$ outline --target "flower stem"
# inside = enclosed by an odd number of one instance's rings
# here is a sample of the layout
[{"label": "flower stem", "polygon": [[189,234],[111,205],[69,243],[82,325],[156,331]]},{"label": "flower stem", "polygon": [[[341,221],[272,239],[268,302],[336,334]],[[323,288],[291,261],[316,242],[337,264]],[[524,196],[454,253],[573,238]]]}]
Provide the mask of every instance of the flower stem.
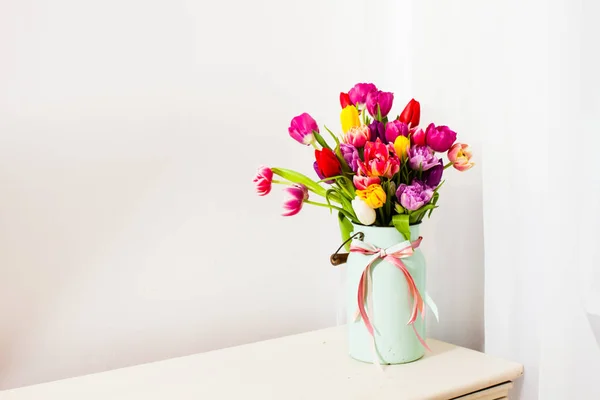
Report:
[{"label": "flower stem", "polygon": [[444,166],[444,170],[452,166],[453,165],[452,162],[450,162]]},{"label": "flower stem", "polygon": [[385,226],[385,218],[383,210],[383,207],[378,208],[378,209],[380,216],[381,222],[381,226]]},{"label": "flower stem", "polygon": [[316,202],[308,200],[305,200],[304,203],[316,206],[318,206],[327,208],[331,208],[335,209],[339,211],[343,211],[344,212],[345,210],[336,206],[323,203]]}]

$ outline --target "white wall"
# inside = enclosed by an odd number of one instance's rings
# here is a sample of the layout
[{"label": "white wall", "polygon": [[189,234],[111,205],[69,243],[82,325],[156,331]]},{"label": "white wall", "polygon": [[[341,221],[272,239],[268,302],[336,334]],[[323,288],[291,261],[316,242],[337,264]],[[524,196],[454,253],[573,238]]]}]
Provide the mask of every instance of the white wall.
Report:
[{"label": "white wall", "polygon": [[251,180],[258,164],[267,163],[312,171],[312,151],[291,140],[286,131],[292,116],[308,110],[322,123],[335,127],[339,122],[338,92],[362,78],[356,44],[348,39],[347,24],[359,38],[365,24],[355,17],[363,5],[362,0],[283,2],[273,0],[220,2],[113,0],[105,1],[1,1],[0,6],[0,313],[0,388],[14,387],[335,325],[337,277],[327,258],[339,243],[336,221],[322,210],[308,209],[299,218],[280,218],[281,194],[257,199]]},{"label": "white wall", "polygon": [[[434,34],[419,38],[413,53],[411,16],[433,16],[408,0],[378,5],[360,0],[284,2],[274,0],[220,2],[115,0],[82,2],[73,0],[0,2],[0,199],[0,389],[24,385],[202,351],[333,325],[336,321],[339,276],[328,264],[328,256],[339,244],[336,220],[321,210],[307,208],[298,218],[280,218],[280,194],[257,199],[250,181],[257,165],[267,163],[311,172],[312,152],[289,139],[286,130],[291,117],[305,110],[332,128],[338,125],[338,93],[358,81],[371,81],[396,93],[396,113],[413,95],[423,103],[423,119],[447,123],[459,132],[461,139],[472,144],[480,161],[478,131],[453,97],[466,77],[453,72],[439,77],[442,67],[427,69],[440,47]],[[452,173],[443,190],[442,206],[424,226],[424,245],[430,266],[429,289],[442,311],[441,325],[430,324],[434,336],[479,349],[482,344],[482,265],[480,171],[476,169],[466,174]]]},{"label": "white wall", "polygon": [[464,119],[465,126],[478,133],[477,142],[482,149],[483,198],[485,249],[485,352],[524,363],[524,379],[520,380],[514,394],[515,399],[529,400],[600,399],[600,388],[596,383],[600,366],[600,325],[593,311],[598,303],[588,300],[598,295],[598,239],[600,187],[597,162],[599,116],[597,67],[598,3],[592,0],[541,0],[490,2],[467,0],[448,2],[430,0],[419,2],[421,17],[414,17],[413,26],[419,27],[425,45],[415,46],[424,56],[414,56],[421,68],[413,68],[416,83],[421,81],[424,90],[438,94],[431,106]]},{"label": "white wall", "polygon": [[429,323],[432,335],[447,341],[478,350],[483,350],[484,338],[483,288],[484,278],[481,175],[483,160],[481,141],[482,133],[486,127],[473,117],[471,110],[480,100],[470,92],[474,84],[474,78],[470,60],[478,56],[469,46],[472,35],[472,23],[466,15],[463,7],[457,7],[455,1],[413,1],[412,12],[412,33],[413,55],[412,59],[413,95],[422,101],[422,125],[430,121],[440,125],[448,125],[458,133],[458,141],[472,145],[476,167],[464,173],[452,169],[446,170],[444,177],[446,181],[440,192],[440,206],[424,226],[424,247],[428,261],[428,283],[431,294],[440,308],[441,319],[439,324]]}]

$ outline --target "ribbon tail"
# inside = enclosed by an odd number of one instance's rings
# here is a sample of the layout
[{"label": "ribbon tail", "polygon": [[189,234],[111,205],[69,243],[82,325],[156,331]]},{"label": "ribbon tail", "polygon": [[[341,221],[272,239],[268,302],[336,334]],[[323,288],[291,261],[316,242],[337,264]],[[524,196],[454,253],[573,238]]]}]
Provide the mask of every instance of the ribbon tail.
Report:
[{"label": "ribbon tail", "polygon": [[431,350],[425,341],[419,334],[414,324],[412,324],[412,327],[415,334],[417,338],[423,347],[427,350],[431,352]]},{"label": "ribbon tail", "polygon": [[437,322],[439,323],[439,319],[438,308],[433,299],[429,296],[428,292],[425,292],[425,300],[424,298],[425,303],[429,308],[432,312],[435,317]]},{"label": "ribbon tail", "polygon": [[406,279],[410,295],[413,299],[412,310],[410,318],[407,324],[413,324],[416,320],[419,312],[423,307],[423,301],[417,287],[415,282],[410,273],[404,264],[400,259],[393,256],[387,256],[386,261],[390,262],[395,266],[402,271]]},{"label": "ribbon tail", "polygon": [[365,308],[365,296],[366,276],[368,272],[368,268],[364,270],[359,282],[358,292],[357,299],[359,312],[364,323],[367,329],[371,336],[374,336],[374,331],[366,311]]}]

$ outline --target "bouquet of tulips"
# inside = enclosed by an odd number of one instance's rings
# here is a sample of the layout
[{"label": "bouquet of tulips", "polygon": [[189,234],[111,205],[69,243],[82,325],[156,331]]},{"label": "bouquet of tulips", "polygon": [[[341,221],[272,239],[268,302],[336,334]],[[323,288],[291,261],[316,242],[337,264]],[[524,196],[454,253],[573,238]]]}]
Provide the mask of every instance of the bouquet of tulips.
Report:
[{"label": "bouquet of tulips", "polygon": [[[287,199],[284,204],[284,216],[296,215],[306,203],[337,211],[343,238],[348,238],[353,229],[353,224],[383,226],[395,226],[408,240],[410,236],[409,226],[420,223],[426,214],[430,216],[437,205],[444,172],[449,166],[463,172],[475,165],[471,160],[472,154],[468,145],[456,142],[457,134],[447,126],[430,123],[425,129],[420,128],[420,103],[411,99],[400,115],[393,119],[389,117],[394,97],[393,93],[380,91],[371,83],[358,83],[346,93],[340,93],[341,115],[341,134],[337,134],[325,127],[331,138],[329,142],[325,140],[315,120],[307,112],[294,117],[288,130],[291,137],[302,144],[314,147],[315,157],[313,167],[318,179],[314,179],[294,171],[281,168],[260,167],[254,180],[258,194],[262,196],[269,194],[273,183],[286,185]],[[442,160],[445,152],[448,159],[447,164]],[[314,201],[314,197],[320,197],[321,201]],[[275,174],[282,179],[273,179]]]}]

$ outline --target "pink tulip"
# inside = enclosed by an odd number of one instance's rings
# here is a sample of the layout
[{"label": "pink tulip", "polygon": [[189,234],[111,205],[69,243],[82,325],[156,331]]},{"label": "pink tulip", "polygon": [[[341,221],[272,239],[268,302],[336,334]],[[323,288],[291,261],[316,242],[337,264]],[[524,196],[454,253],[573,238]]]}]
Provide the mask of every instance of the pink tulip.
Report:
[{"label": "pink tulip", "polygon": [[306,186],[302,184],[293,184],[283,191],[289,196],[284,202],[283,208],[286,210],[282,215],[285,216],[292,216],[298,214],[302,208],[304,200],[308,200],[308,190]]},{"label": "pink tulip", "polygon": [[307,113],[302,114],[297,116],[292,119],[290,126],[288,130],[290,136],[297,141],[302,144],[309,145],[314,141],[314,136],[313,132],[319,132],[318,126],[315,120]]},{"label": "pink tulip", "polygon": [[356,148],[360,148],[364,147],[366,143],[370,138],[370,131],[368,126],[364,126],[355,127],[351,128],[342,138],[343,143],[352,145]]},{"label": "pink tulip", "polygon": [[374,142],[367,142],[364,148],[364,161],[358,161],[359,169],[359,174],[370,177],[377,177],[382,176],[387,178],[391,178],[399,171],[400,165],[400,160],[395,156],[393,150],[390,155],[390,148],[381,142],[379,138]]},{"label": "pink tulip", "polygon": [[410,134],[412,144],[415,145],[420,146],[424,146],[426,143],[426,136],[425,131],[424,131],[420,128]]},{"label": "pink tulip", "polygon": [[448,158],[452,164],[454,168],[462,172],[467,170],[471,168],[475,165],[471,160],[472,156],[472,152],[469,145],[465,144],[457,143],[452,146],[448,152]]},{"label": "pink tulip", "polygon": [[252,181],[256,183],[256,190],[259,196],[264,196],[271,192],[273,173],[271,169],[265,166],[261,166],[258,170],[256,177]]},{"label": "pink tulip", "polygon": [[353,178],[353,182],[356,189],[360,190],[364,190],[369,186],[373,184],[379,184],[380,182],[380,178],[378,177],[370,177],[355,175]]},{"label": "pink tulip", "polygon": [[353,104],[360,110],[364,109],[366,103],[367,95],[371,92],[377,90],[376,86],[371,83],[357,83],[353,88],[349,90],[348,94],[350,102]]}]

